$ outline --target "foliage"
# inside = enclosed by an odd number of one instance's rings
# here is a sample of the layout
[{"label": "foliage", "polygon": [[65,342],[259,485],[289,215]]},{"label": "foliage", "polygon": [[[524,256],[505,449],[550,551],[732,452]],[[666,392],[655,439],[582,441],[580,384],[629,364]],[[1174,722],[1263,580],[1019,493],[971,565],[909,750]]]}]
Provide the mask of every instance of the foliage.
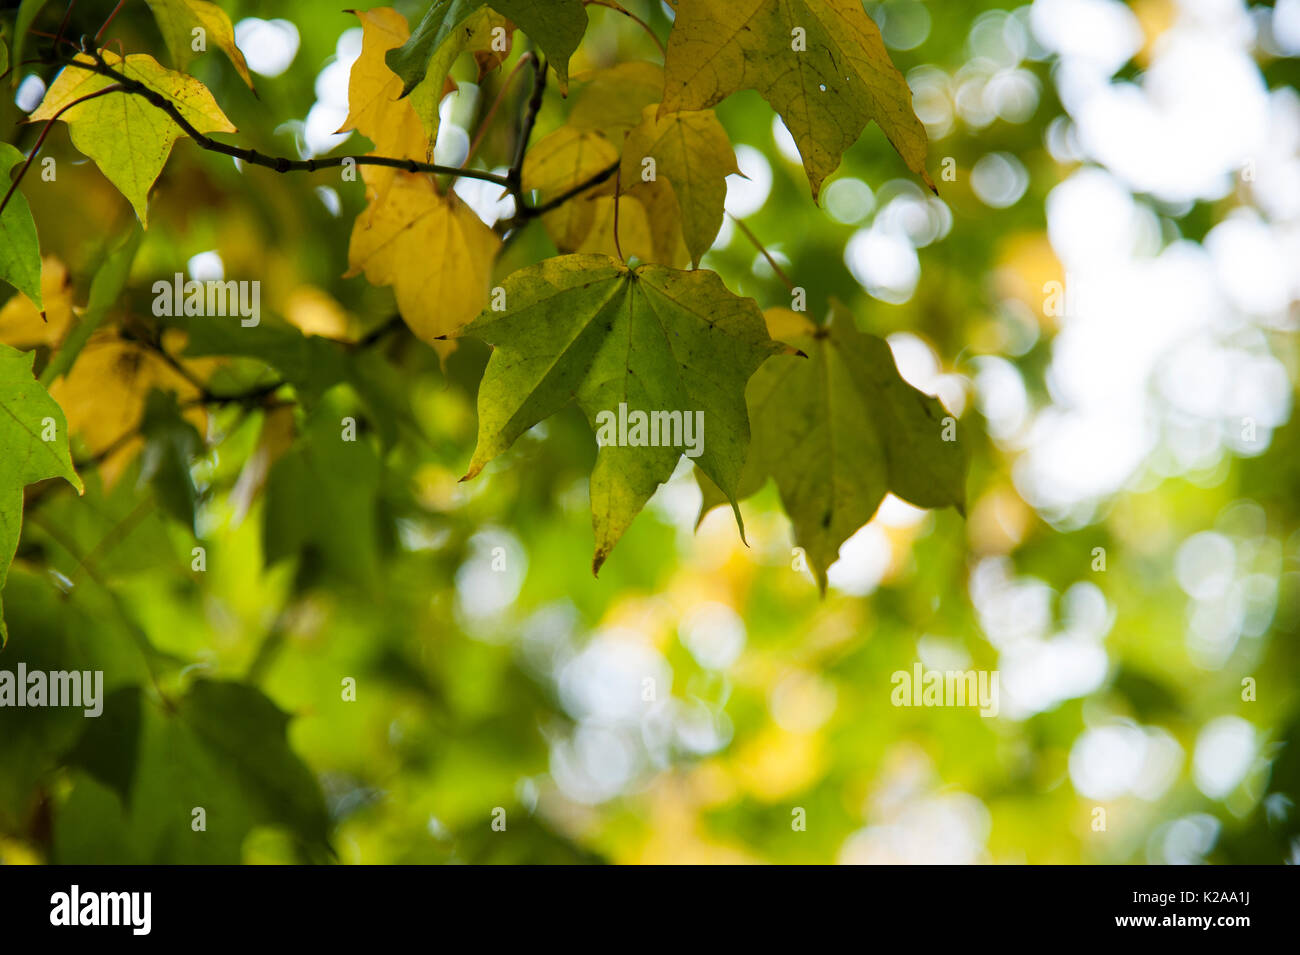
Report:
[{"label": "foliage", "polygon": [[[1296,425],[1211,491],[1183,482],[1124,498],[1092,524],[1050,527],[1016,495],[1010,455],[984,435],[982,416],[918,386],[898,357],[896,332],[929,342],[952,378],[1005,346],[1008,298],[1027,297],[1036,341],[1015,356],[1040,397],[1052,321],[1032,304],[1044,268],[1055,269],[1040,217],[1024,210],[1063,175],[1041,145],[1058,104],[1044,102],[1029,125],[954,134],[932,150],[904,75],[921,54],[887,47],[876,23],[891,7],[850,0],[550,0],[439,0],[343,12],[302,0],[273,5],[295,29],[292,66],[271,70],[242,30],[265,4],[185,0],[65,7],[27,1],[0,17],[0,69],[44,82],[40,105],[0,102],[0,166],[16,177],[0,218],[0,379],[1,669],[103,672],[103,716],[66,708],[0,708],[0,861],[106,862],[823,861],[854,857],[856,840],[904,799],[972,813],[987,820],[987,858],[1122,862],[1142,858],[1149,833],[1194,810],[1224,820],[1218,857],[1273,862],[1287,853],[1294,824],[1272,825],[1263,800],[1296,798],[1292,757],[1270,784],[1264,757],[1237,791],[1212,805],[1187,776],[1151,805],[1117,804],[1115,833],[1089,841],[1090,799],[1065,784],[1072,743],[1100,710],[1142,726],[1163,725],[1189,748],[1205,722],[1235,706],[1241,673],[1296,674],[1294,580],[1282,585],[1270,640],[1219,673],[1201,673],[1177,640],[1185,608],[1171,571],[1174,533],[1212,526],[1266,557],[1269,547],[1233,501],[1262,500],[1271,540],[1296,532],[1295,474],[1268,468],[1296,457]],[[1094,586],[1117,617],[1105,683],[1032,714],[987,720],[970,711],[895,708],[889,678],[935,646],[986,670],[997,665],[973,574],[1012,562],[1065,596]],[[854,225],[829,209],[841,179],[947,211],[951,236],[928,250],[916,299],[891,307],[868,295],[841,262]],[[967,175],[976,155],[996,145],[1037,163],[1026,203],[994,213],[976,203]],[[629,410],[704,422],[698,449],[607,425]],[[1294,737],[1295,696],[1279,688],[1249,714],[1279,741]],[[961,65],[973,10],[942,19],[926,53]],[[888,562],[870,588],[844,582],[872,541]],[[766,176],[767,202],[740,216],[734,197]],[[1088,576],[1087,554],[1103,544],[1112,556],[1107,576]],[[792,807],[814,822],[793,832]]]}]

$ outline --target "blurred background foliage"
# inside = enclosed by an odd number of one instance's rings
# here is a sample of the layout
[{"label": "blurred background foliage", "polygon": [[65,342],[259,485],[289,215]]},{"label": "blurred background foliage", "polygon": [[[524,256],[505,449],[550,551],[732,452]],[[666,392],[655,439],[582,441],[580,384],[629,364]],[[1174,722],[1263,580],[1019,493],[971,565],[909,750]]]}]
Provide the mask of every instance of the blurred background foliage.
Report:
[{"label": "blurred background foliage", "polygon": [[[62,710],[5,710],[0,738],[0,861],[663,862],[1286,862],[1299,856],[1300,427],[1294,419],[1300,286],[1300,2],[1044,0],[1011,9],[989,2],[890,0],[867,5],[915,95],[940,196],[925,193],[873,125],[814,204],[790,137],[756,93],[737,94],[718,108],[748,179],[732,177],[728,202],[823,316],[834,297],[892,345],[903,375],[976,427],[967,516],[921,512],[893,499],[844,547],[825,601],[798,562],[773,486],[744,504],[748,548],[723,508],[694,528],[700,495],[684,462],[593,580],[586,481],[596,448],[576,409],[541,424],[476,480],[459,485],[475,440],[475,392],[487,349],[467,342],[446,361],[396,326],[391,291],[342,277],[363,187],[328,173],[280,175],[179,144],[152,197],[150,228],[140,239],[128,205],[56,127],[46,147],[59,175],[22,184],[40,230],[48,324],[18,295],[0,306],[0,340],[48,355],[125,242],[140,245],[101,330],[54,393],[72,423],[86,496],[49,483],[29,490],[23,538],[4,598],[11,636],[0,666],[104,669],[110,700],[100,721]],[[240,131],[236,141],[274,155],[365,151],[360,135],[333,135],[346,116],[347,71],[361,44],[355,16],[314,0],[225,1],[258,84],[255,98],[220,54],[191,64]],[[151,284],[176,272],[262,281],[262,327],[225,333],[153,317]],[[999,670],[1001,712],[892,706],[892,673],[926,668]],[[790,304],[781,279],[729,219],[704,265],[764,307]],[[459,162],[522,45],[483,82],[465,56],[439,141],[439,161]],[[660,54],[632,21],[596,4],[572,74]],[[29,63],[0,103],[7,138],[29,151],[38,128],[20,125],[53,73]],[[129,1],[110,29],[113,42],[169,61],[147,7]],[[534,223],[499,258],[497,278],[555,251]],[[508,164],[513,123],[498,119],[475,155],[487,168]],[[270,400],[205,403],[194,378],[221,395],[287,380]],[[463,181],[456,188],[489,221],[504,213],[491,186]],[[623,0],[664,39],[672,11],[658,2]],[[94,33],[113,3],[78,2],[72,32]],[[571,104],[550,90],[535,136],[561,125]],[[66,5],[49,3],[35,27],[53,33]],[[340,417],[355,416],[362,439],[338,442]],[[191,832],[191,807],[207,807],[208,831]],[[503,117],[520,109],[523,83],[506,97]],[[180,371],[147,342],[166,342]]]}]

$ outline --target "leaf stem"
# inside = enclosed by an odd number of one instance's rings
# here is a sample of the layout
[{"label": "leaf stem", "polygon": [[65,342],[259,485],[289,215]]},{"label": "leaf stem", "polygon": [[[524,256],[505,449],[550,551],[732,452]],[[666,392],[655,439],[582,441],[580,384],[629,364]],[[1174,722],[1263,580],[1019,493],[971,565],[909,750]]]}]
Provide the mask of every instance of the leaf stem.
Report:
[{"label": "leaf stem", "polygon": [[619,197],[621,190],[621,163],[615,173],[614,207],[613,218],[613,241],[620,260],[626,263],[626,259],[621,248],[619,237],[620,209]]},{"label": "leaf stem", "polygon": [[126,0],[118,0],[118,2],[105,21],[98,30],[95,35],[94,39],[97,43],[125,4]]},{"label": "leaf stem", "polygon": [[734,223],[764,257],[777,276],[792,294],[796,287],[767,249],[743,221],[732,214],[728,214]]}]

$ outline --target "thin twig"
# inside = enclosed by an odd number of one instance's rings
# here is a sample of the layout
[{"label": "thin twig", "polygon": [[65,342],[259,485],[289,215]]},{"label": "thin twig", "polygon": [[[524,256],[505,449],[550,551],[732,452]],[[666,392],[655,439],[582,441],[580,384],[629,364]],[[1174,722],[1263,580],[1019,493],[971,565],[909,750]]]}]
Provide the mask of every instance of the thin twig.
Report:
[{"label": "thin twig", "polygon": [[[106,63],[97,50],[90,54],[94,61],[79,58],[65,64],[114,79],[117,86],[105,88],[78,101],[112,92],[120,92],[140,96],[165,113],[201,148],[282,173],[336,168],[349,163],[395,168],[414,173],[438,174],[480,180],[502,186],[516,198],[516,213],[512,218],[498,225],[498,229],[512,230],[556,208],[585,191],[608,180],[617,171],[618,162],[614,163],[561,194],[537,206],[525,204],[522,185],[523,160],[544,96],[547,75],[545,62],[534,57],[535,80],[533,91],[522,119],[514,161],[505,175],[485,171],[417,161],[411,159],[370,155],[339,156],[298,160],[268,155],[255,150],[221,143],[198,131],[166,97],[137,80],[130,78]],[[35,149],[9,191],[14,189],[37,153]]]},{"label": "thin twig", "polygon": [[511,72],[503,82],[497,95],[490,107],[484,115],[475,138],[471,144],[464,162],[466,166],[471,161],[483,139],[496,113],[503,101],[515,78],[524,66],[535,59],[534,54],[530,51],[525,51]]},{"label": "thin twig", "polygon": [[796,287],[767,249],[741,219],[727,213],[740,230],[758,250],[762,254],[778,277],[792,293]]},{"label": "thin twig", "polygon": [[10,199],[25,175],[28,169],[38,154],[55,121],[66,111],[87,101],[109,93],[121,91],[122,87],[118,85],[111,85],[100,90],[89,94],[63,106],[45,124],[30,154],[25,161],[17,176],[14,177],[0,204],[0,214],[2,214]]},{"label": "thin twig", "polygon": [[528,217],[540,216],[557,208],[579,194],[604,182],[617,173],[620,168],[621,161],[616,160],[607,167],[576,186],[537,206],[528,208],[524,210]]},{"label": "thin twig", "polygon": [[118,2],[103,24],[95,34],[94,39],[97,43],[125,4],[126,0],[118,0]]},{"label": "thin twig", "polygon": [[76,0],[69,0],[65,13],[56,36],[56,43],[62,40],[66,31],[69,22],[76,4]]},{"label": "thin twig", "polygon": [[648,23],[613,0],[583,0],[584,5],[597,5],[613,10],[629,18],[638,24],[649,36],[658,48],[661,55],[666,59],[666,51],[663,44]]},{"label": "thin twig", "polygon": [[514,197],[516,211],[526,208],[522,184],[522,172],[525,154],[543,100],[547,77],[547,67],[545,61],[535,57],[533,61],[534,71],[534,81],[532,93],[520,122],[514,158],[506,175],[506,187]]}]

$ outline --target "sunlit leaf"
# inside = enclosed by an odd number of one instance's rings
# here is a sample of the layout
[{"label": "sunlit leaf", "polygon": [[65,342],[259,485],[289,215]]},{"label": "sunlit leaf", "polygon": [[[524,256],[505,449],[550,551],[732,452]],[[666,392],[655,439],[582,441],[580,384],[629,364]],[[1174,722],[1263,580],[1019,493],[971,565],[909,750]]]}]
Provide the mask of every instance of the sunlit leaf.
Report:
[{"label": "sunlit leaf", "polygon": [[216,45],[229,59],[247,86],[252,89],[254,85],[246,60],[236,44],[233,25],[228,14],[216,4],[205,0],[145,0],[153,13],[177,69],[184,71],[197,54],[206,50],[208,42]]},{"label": "sunlit leaf", "polygon": [[779,113],[798,145],[814,197],[869,121],[876,121],[910,168],[934,188],[924,166],[928,144],[925,130],[913,111],[911,93],[903,77],[890,60],[879,31],[858,0],[680,0],[667,49],[664,97],[660,115],[676,110],[701,110],[712,106],[739,89],[756,89]]},{"label": "sunlit leaf", "polygon": [[[682,272],[648,264],[633,270],[606,256],[571,254],[518,271],[505,280],[505,310],[484,312],[463,331],[495,346],[479,391],[479,438],[466,478],[472,478],[528,429],[574,400],[598,433],[606,414],[620,415],[620,411],[679,412],[703,418],[696,462],[728,494],[734,493],[749,441],[749,425],[743,398],[744,384],[767,356],[781,349],[768,338],[755,302],[730,294],[715,274],[705,271]],[[655,489],[670,477],[685,448],[663,441],[658,447],[609,443],[599,449],[591,481],[591,499],[596,545],[593,567],[596,571]]]},{"label": "sunlit leaf", "polygon": [[[850,313],[837,307],[829,324],[818,327],[801,315],[780,308],[767,312],[768,332],[806,355],[771,359],[752,379],[746,392],[754,436],[737,495],[744,496],[759,490],[768,475],[775,479],[784,506],[793,523],[796,543],[804,549],[821,588],[826,587],[826,570],[837,558],[841,544],[871,519],[888,491],[919,507],[953,506],[964,513],[967,452],[954,419],[935,398],[920,393],[899,375],[888,343],[857,330]],[[729,498],[701,479],[704,495],[701,514]]]},{"label": "sunlit leaf", "polygon": [[[141,96],[125,91],[111,92],[83,102],[79,100],[115,84],[115,80],[76,65],[94,61],[81,53],[73,63],[63,69],[50,87],[38,109],[29,117],[33,121],[50,119],[66,108],[58,118],[68,124],[73,145],[96,162],[102,172],[130,201],[142,223],[147,224],[147,194],[164,167],[174,142],[185,134],[169,116]],[[124,60],[109,51],[100,51],[107,64],[170,100],[189,123],[202,133],[236,131],[205,86],[193,78],[164,68],[148,54],[130,54]]]}]

